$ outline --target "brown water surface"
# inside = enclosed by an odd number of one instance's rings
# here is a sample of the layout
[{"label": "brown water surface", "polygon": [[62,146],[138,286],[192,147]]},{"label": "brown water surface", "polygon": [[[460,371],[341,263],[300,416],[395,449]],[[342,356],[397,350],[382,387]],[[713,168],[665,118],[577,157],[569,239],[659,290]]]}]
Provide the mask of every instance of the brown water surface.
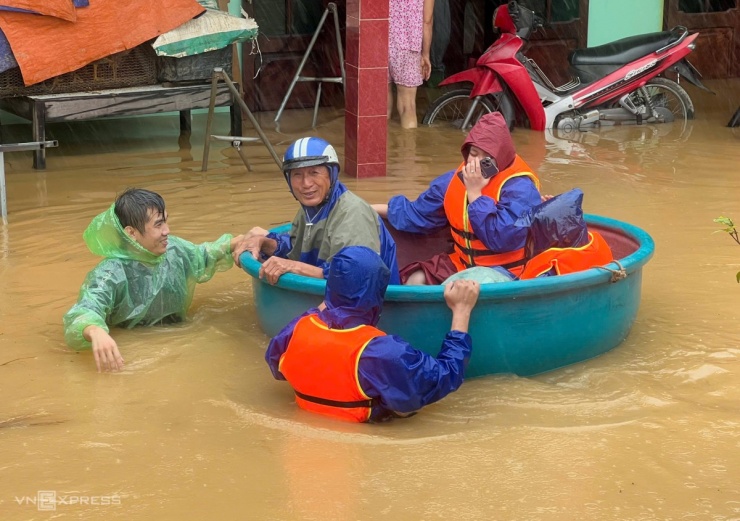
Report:
[{"label": "brown water surface", "polygon": [[[249,276],[235,268],[198,287],[188,323],[172,326],[113,331],[128,364],[120,374],[97,374],[90,352],[75,353],[64,345],[60,318],[73,303],[85,273],[97,263],[81,241],[82,230],[124,187],[141,186],[160,192],[166,198],[172,232],[195,242],[289,221],[298,207],[262,145],[247,146],[255,171],[248,173],[233,149],[214,142],[208,172],[201,173],[204,115],[196,115],[190,140],[177,138],[177,116],[124,119],[51,125],[49,133],[61,146],[49,151],[47,171],[32,171],[30,153],[5,154],[10,217],[0,237],[0,520],[74,518],[78,519],[431,520],[740,520],[740,286],[734,279],[740,268],[740,248],[711,219],[726,214],[740,222],[740,130],[724,127],[740,101],[740,85],[716,82],[717,98],[691,91],[697,105],[697,119],[683,129],[678,125],[623,127],[581,133],[568,139],[522,129],[513,132],[520,154],[538,171],[546,194],[579,187],[585,192],[585,211],[634,223],[653,235],[656,254],[644,270],[642,306],[627,341],[602,357],[533,378],[490,376],[468,380],[457,392],[410,419],[381,425],[347,425],[298,411],[288,385],[273,380],[263,358],[268,339],[257,326]],[[369,180],[342,179],[352,190],[374,203],[398,192],[414,198],[434,176],[458,165],[461,134],[448,130],[424,128],[404,132],[392,121],[389,134],[389,177]],[[280,135],[271,128],[272,113],[259,116],[279,154],[291,140],[310,133],[310,112],[285,112]],[[342,111],[322,110],[316,134],[329,139],[343,156]],[[3,142],[29,141],[28,125],[3,128]],[[56,494],[56,511],[39,511],[44,494]],[[228,116],[219,113],[216,132],[226,133]]]}]

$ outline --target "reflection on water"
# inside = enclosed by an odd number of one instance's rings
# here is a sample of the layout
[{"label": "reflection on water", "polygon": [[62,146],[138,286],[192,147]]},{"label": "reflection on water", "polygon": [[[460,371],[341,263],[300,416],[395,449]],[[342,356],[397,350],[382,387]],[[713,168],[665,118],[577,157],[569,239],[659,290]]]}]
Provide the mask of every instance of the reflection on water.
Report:
[{"label": "reflection on water", "polygon": [[[142,186],[164,194],[173,233],[197,242],[256,226],[271,227],[291,220],[297,206],[267,151],[259,143],[244,145],[255,171],[249,173],[228,143],[212,142],[208,172],[200,172],[205,115],[196,115],[191,136],[178,138],[178,116],[113,120],[49,126],[50,139],[59,139],[60,147],[48,151],[47,171],[33,172],[30,153],[7,154],[9,225],[0,229],[0,458],[0,510],[3,519],[44,519],[35,505],[21,501],[42,491],[88,499],[87,504],[58,504],[55,514],[83,519],[462,519],[570,520],[575,519],[740,519],[740,427],[737,412],[740,363],[739,286],[735,281],[740,251],[711,219],[723,214],[740,219],[738,164],[740,133],[724,126],[740,102],[738,86],[720,84],[717,98],[696,94],[697,119],[681,130],[670,126],[619,126],[568,135],[515,130],[518,151],[540,175],[545,193],[558,193],[577,186],[585,191],[585,211],[634,223],[654,236],[657,252],[644,271],[642,304],[632,331],[623,345],[596,359],[530,379],[501,375],[468,380],[458,392],[409,419],[373,426],[338,423],[297,410],[288,384],[274,381],[262,357],[268,340],[256,324],[249,276],[234,268],[198,288],[187,324],[114,332],[128,365],[122,373],[97,375],[91,354],[70,352],[62,341],[61,316],[72,304],[85,274],[96,262],[81,242],[82,229],[127,186]],[[458,166],[462,134],[437,128],[405,132],[390,123],[387,178],[342,181],[373,203],[399,192],[414,198],[438,173]],[[291,140],[309,133],[312,111],[284,113],[279,134],[271,125],[273,114],[259,114],[265,131],[280,154]],[[343,156],[342,111],[324,110],[315,133],[333,143]],[[4,141],[28,141],[28,125],[3,127]],[[90,504],[91,498],[116,496],[121,504]],[[220,113],[215,125],[228,129],[228,115]]]},{"label": "reflection on water", "polygon": [[544,132],[547,162],[551,163],[588,165],[595,167],[616,169],[620,173],[630,175],[630,169],[623,159],[626,152],[633,151],[650,164],[650,152],[660,146],[662,150],[669,149],[676,150],[688,141],[695,126],[689,124],[682,132],[672,125],[627,125],[607,126],[597,129],[581,131],[561,131],[557,129],[549,129]]}]

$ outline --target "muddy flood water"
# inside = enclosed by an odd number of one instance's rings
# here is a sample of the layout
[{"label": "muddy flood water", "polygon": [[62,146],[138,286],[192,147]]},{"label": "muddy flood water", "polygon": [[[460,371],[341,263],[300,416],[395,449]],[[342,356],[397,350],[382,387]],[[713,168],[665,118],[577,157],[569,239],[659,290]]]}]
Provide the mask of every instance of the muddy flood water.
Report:
[{"label": "muddy flood water", "polygon": [[[82,230],[128,186],[146,187],[164,195],[172,233],[196,242],[290,221],[298,206],[263,146],[246,147],[255,169],[249,174],[235,151],[223,143],[213,143],[208,172],[200,172],[205,114],[195,114],[191,139],[178,139],[177,115],[50,125],[48,133],[61,147],[49,150],[46,171],[32,170],[30,153],[5,154],[10,224],[0,227],[0,520],[46,519],[467,520],[740,520],[740,309],[740,247],[712,220],[724,214],[740,222],[740,130],[724,126],[740,102],[740,83],[707,82],[720,93],[715,98],[692,89],[698,118],[686,125],[615,127],[562,138],[518,128],[513,132],[518,151],[540,175],[545,193],[555,194],[577,186],[585,192],[584,211],[634,223],[655,239],[656,253],[644,269],[641,307],[627,340],[602,357],[530,378],[500,375],[468,379],[458,391],[410,419],[375,425],[339,423],[298,410],[287,383],[274,381],[263,358],[268,339],[257,326],[250,276],[235,268],[198,287],[188,322],[172,326],[113,331],[127,364],[121,373],[97,374],[91,352],[74,353],[64,344],[61,318],[75,301],[83,277],[98,261],[82,243]],[[383,202],[398,192],[414,198],[433,177],[458,165],[461,133],[435,128],[404,131],[390,123],[387,178],[342,181],[369,202]],[[279,134],[272,125],[273,114],[260,114],[260,122],[280,155],[291,140],[314,133],[331,141],[343,158],[343,111],[321,111],[317,131],[310,131],[311,111],[284,113]],[[30,141],[30,125],[3,126],[3,142]],[[214,131],[228,132],[228,115],[220,113]]]}]

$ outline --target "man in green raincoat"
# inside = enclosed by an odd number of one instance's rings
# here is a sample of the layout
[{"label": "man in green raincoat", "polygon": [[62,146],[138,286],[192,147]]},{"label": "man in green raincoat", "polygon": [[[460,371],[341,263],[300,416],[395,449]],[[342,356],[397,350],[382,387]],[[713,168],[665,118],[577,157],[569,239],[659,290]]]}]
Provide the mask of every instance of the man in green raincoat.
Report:
[{"label": "man in green raincoat", "polygon": [[77,350],[92,348],[98,370],[120,370],[124,362],[117,345],[109,333],[109,326],[129,328],[177,322],[184,320],[192,300],[196,283],[206,282],[218,271],[225,271],[233,265],[231,250],[244,237],[225,234],[216,241],[196,245],[180,238],[170,235],[164,201],[160,195],[147,190],[131,188],[121,194],[108,210],[95,217],[82,236],[91,253],[105,257],[87,276],[81,288],[77,302],[64,316],[65,339],[69,346]]}]

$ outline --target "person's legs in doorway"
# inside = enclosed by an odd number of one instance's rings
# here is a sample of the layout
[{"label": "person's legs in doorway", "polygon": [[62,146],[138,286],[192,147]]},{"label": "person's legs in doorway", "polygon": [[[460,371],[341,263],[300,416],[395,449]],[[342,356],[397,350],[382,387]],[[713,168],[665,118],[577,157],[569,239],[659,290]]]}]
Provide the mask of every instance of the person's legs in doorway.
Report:
[{"label": "person's legs in doorway", "polygon": [[[389,72],[390,80],[395,84],[396,94],[396,106],[399,113],[402,128],[407,129],[417,128],[418,124],[416,112],[416,97],[417,89],[423,82],[421,70],[421,56],[418,52],[402,50],[397,50],[389,55]],[[392,85],[389,84],[388,99],[388,118],[392,116],[393,98]]]},{"label": "person's legs in doorway", "polygon": [[418,124],[416,110],[416,99],[417,87],[408,87],[397,85],[397,109],[399,113],[402,128],[407,129],[417,128]]}]

